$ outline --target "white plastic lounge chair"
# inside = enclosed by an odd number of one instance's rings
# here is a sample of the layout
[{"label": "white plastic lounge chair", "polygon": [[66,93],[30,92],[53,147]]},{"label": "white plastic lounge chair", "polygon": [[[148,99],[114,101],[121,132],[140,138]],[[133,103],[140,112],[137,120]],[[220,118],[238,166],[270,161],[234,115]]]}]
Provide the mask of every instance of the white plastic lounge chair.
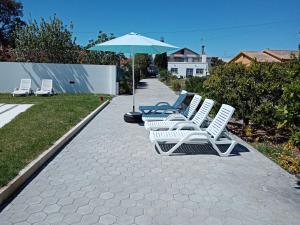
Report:
[{"label": "white plastic lounge chair", "polygon": [[191,121],[189,119],[184,117],[184,121],[179,121],[171,120],[167,119],[163,121],[146,121],[144,125],[147,130],[167,130],[165,129],[171,130],[178,129],[179,127],[183,128],[184,127],[189,127],[189,125],[196,125],[200,127],[206,119],[214,104],[214,101],[210,99],[205,99],[205,100],[196,114]]},{"label": "white plastic lounge chair", "polygon": [[187,95],[187,91],[183,90],[182,90],[176,101],[171,105],[167,102],[160,102],[153,106],[139,106],[139,110],[144,114],[153,113],[159,112],[167,110],[179,110]]},{"label": "white plastic lounge chair", "polygon": [[21,79],[20,86],[19,88],[15,88],[12,94],[14,95],[12,96],[19,95],[28,95],[32,93],[31,86],[31,79]]},{"label": "white plastic lounge chair", "polygon": [[198,95],[194,95],[194,96],[189,106],[185,110],[182,114],[175,111],[175,114],[173,110],[166,110],[162,113],[158,113],[144,114],[142,116],[142,120],[145,121],[161,121],[166,119],[171,120],[182,120],[191,119],[191,118],[195,113],[201,101],[202,97]]},{"label": "white plastic lounge chair", "polygon": [[50,95],[54,94],[53,87],[53,83],[51,79],[43,79],[42,82],[40,90],[39,88],[38,88],[35,93],[36,97],[38,95]]},{"label": "white plastic lounge chair", "polygon": [[[223,104],[216,116],[208,127],[205,131],[201,130],[197,125],[189,126],[194,128],[194,130],[180,130],[180,127],[176,130],[166,131],[150,131],[150,139],[152,143],[156,146],[161,155],[170,155],[183,144],[206,144],[210,143],[220,156],[228,156],[236,144],[236,141],[232,140],[227,134],[226,137],[221,136],[235,109],[229,105]],[[171,149],[165,152],[161,149],[160,144],[175,144]],[[222,152],[217,145],[225,145],[229,144],[229,146],[225,152]]]}]

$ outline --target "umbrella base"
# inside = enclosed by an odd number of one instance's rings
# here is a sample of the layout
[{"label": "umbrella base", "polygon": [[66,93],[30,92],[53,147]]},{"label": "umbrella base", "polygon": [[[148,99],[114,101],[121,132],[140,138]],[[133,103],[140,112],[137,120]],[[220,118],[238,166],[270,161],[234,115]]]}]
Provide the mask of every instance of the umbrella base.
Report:
[{"label": "umbrella base", "polygon": [[124,121],[128,123],[139,123],[143,122],[142,119],[142,113],[140,112],[129,112],[125,114],[124,115]]}]

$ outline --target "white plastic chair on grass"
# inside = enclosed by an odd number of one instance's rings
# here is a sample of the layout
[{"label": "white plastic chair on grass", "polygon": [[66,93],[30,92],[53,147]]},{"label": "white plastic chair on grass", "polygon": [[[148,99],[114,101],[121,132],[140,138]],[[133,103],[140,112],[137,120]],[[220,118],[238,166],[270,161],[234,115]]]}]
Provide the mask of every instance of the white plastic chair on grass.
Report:
[{"label": "white plastic chair on grass", "polygon": [[[183,144],[208,144],[210,143],[220,156],[228,156],[231,152],[237,143],[228,136],[224,137],[220,137],[235,110],[233,107],[225,104],[223,104],[220,109],[216,116],[206,130],[202,130],[196,125],[188,125],[195,130],[181,130],[180,127],[176,130],[166,131],[150,131],[150,139],[152,143],[156,146],[161,155],[169,155],[173,153]],[[175,144],[171,149],[165,152],[161,149],[160,144]],[[217,145],[226,145],[230,144],[225,152],[222,152]]]},{"label": "white plastic chair on grass", "polygon": [[201,101],[202,97],[198,95],[194,95],[194,96],[188,107],[186,108],[184,112],[180,113],[179,114],[176,110],[175,113],[171,108],[170,110],[166,110],[162,113],[154,113],[144,114],[142,115],[142,119],[144,122],[149,121],[162,121],[167,119],[170,120],[189,120],[195,113]]},{"label": "white plastic chair on grass", "polygon": [[18,95],[28,95],[32,93],[31,84],[31,79],[21,79],[21,80],[19,88],[15,88],[12,94],[13,96]]},{"label": "white plastic chair on grass", "polygon": [[210,99],[205,99],[205,100],[196,114],[191,121],[189,118],[184,117],[183,119],[184,121],[169,120],[173,117],[171,116],[167,118],[163,121],[146,121],[145,124],[145,128],[148,130],[164,130],[169,129],[167,130],[172,130],[180,128],[189,128],[190,125],[196,125],[200,127],[207,118],[209,113],[214,105],[214,101]]},{"label": "white plastic chair on grass", "polygon": [[51,79],[43,79],[42,82],[40,90],[39,88],[38,88],[35,93],[36,97],[38,95],[50,95],[54,94],[53,85],[53,83]]}]

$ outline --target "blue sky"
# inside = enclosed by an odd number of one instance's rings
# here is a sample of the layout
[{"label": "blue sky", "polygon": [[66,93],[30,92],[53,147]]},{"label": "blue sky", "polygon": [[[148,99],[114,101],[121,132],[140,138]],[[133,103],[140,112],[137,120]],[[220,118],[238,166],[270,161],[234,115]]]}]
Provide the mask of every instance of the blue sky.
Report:
[{"label": "blue sky", "polygon": [[30,18],[37,19],[41,17],[48,18],[56,13],[67,25],[72,21],[74,25],[74,35],[77,39],[77,43],[84,45],[91,39],[95,39],[99,30],[119,36],[133,31],[157,39],[163,37],[168,43],[183,47],[187,47],[199,52],[202,44],[206,46],[207,55],[230,58],[242,50],[258,50],[267,48],[278,49],[296,49],[300,41],[300,0],[260,0],[244,1],[238,0],[226,1],[216,0],[212,1],[190,0],[153,0],[149,1],[135,0],[104,0],[21,0],[24,6],[24,17],[26,21]]}]

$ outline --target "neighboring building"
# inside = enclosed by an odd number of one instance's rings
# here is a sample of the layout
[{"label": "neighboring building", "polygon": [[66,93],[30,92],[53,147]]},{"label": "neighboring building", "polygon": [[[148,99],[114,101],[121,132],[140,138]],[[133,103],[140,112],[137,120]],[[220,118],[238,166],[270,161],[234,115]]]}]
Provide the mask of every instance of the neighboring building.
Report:
[{"label": "neighboring building", "polygon": [[208,71],[209,67],[208,60],[209,60],[204,52],[204,46],[202,46],[202,51],[201,55],[187,48],[183,48],[173,53],[168,56],[168,69],[172,74],[177,76],[178,78],[182,77],[183,78],[191,76],[204,76],[208,75]]},{"label": "neighboring building", "polygon": [[274,50],[266,49],[268,50],[258,51],[242,51],[227,63],[237,63],[241,62],[243,64],[247,65],[254,61],[259,62],[280,62],[289,61],[293,60],[296,55],[296,58],[299,54],[299,51],[283,50]]}]

